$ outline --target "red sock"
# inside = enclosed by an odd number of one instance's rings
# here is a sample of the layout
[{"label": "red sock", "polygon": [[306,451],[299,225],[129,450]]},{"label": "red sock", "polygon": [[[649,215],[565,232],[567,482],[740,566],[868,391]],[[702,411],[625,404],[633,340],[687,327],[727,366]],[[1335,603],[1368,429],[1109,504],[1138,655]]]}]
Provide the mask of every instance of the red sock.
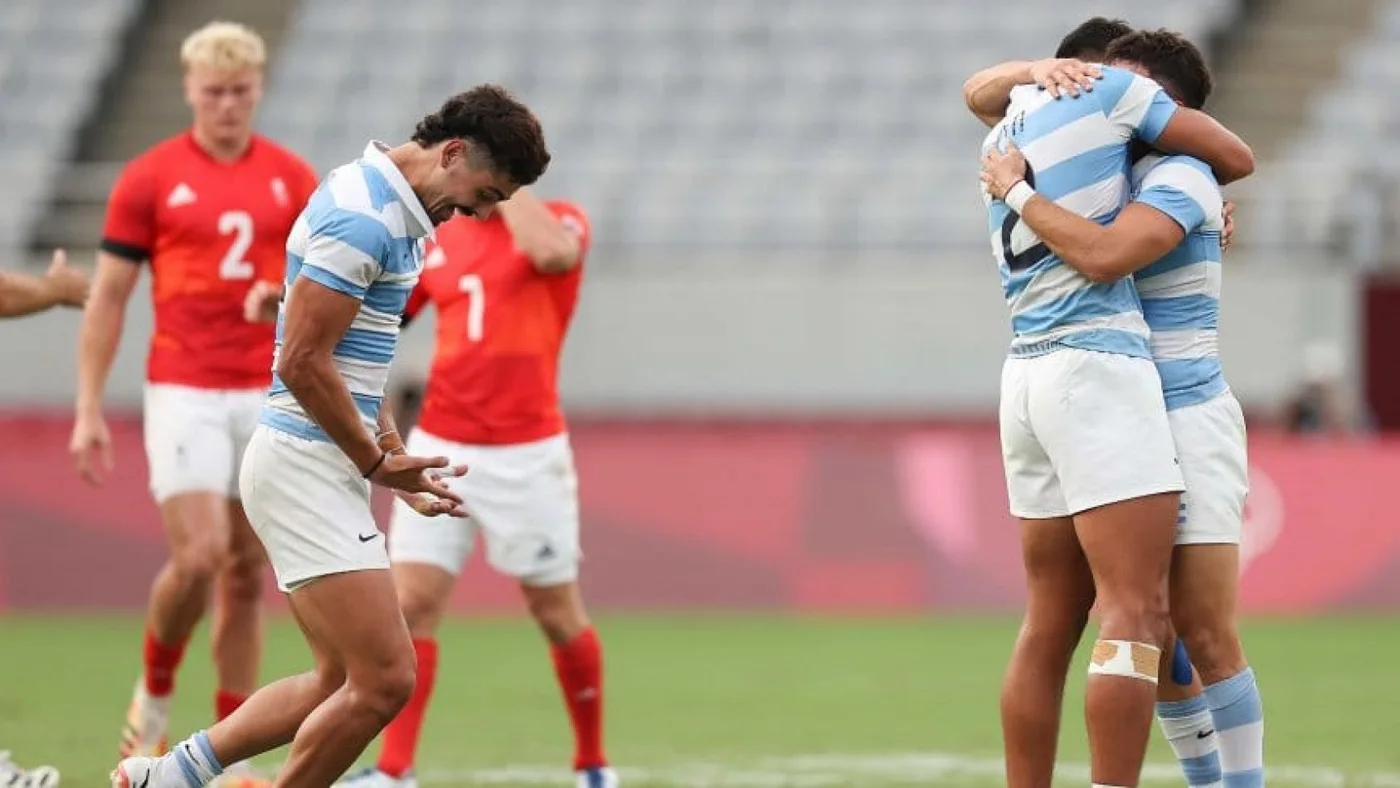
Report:
[{"label": "red sock", "polygon": [[401,777],[412,768],[423,722],[429,700],[433,690],[438,659],[438,644],[432,638],[413,638],[413,644],[417,660],[417,681],[411,697],[396,717],[383,731],[383,748],[376,767],[379,771],[396,778]]},{"label": "red sock", "polygon": [[168,645],[158,642],[149,630],[145,634],[144,649],[144,679],[147,692],[153,697],[168,697],[173,690],[175,673],[182,660],[185,644]]},{"label": "red sock", "polygon": [[229,716],[247,700],[247,696],[221,689],[216,692],[215,699],[216,721],[221,721]]},{"label": "red sock", "polygon": [[552,646],[552,653],[558,679],[575,733],[576,749],[574,768],[578,770],[605,766],[607,761],[602,744],[603,689],[602,682],[602,644],[595,630],[590,627],[567,644]]}]

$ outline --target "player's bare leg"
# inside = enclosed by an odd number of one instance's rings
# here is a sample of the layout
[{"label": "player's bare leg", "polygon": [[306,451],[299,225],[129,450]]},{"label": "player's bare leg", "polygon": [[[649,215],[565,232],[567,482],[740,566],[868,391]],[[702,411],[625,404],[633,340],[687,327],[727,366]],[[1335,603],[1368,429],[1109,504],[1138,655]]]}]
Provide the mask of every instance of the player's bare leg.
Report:
[{"label": "player's bare leg", "polygon": [[[222,763],[232,759],[241,759],[282,747],[293,740],[300,726],[315,709],[345,684],[346,674],[333,657],[328,646],[316,638],[293,606],[292,612],[305,636],[313,658],[313,671],[277,680],[259,690],[227,718],[217,723],[214,728],[194,734],[161,758],[138,758],[123,760],[112,774],[113,788],[131,788],[135,785],[161,786],[167,784],[188,788],[187,769],[193,770],[199,784],[210,784],[224,777]],[[213,742],[219,740],[217,755]]]},{"label": "player's bare leg", "polygon": [[549,642],[557,677],[575,735],[574,769],[578,775],[580,788],[610,788],[617,785],[617,778],[609,767],[603,747],[603,685],[602,644],[588,617],[577,580],[549,585],[534,585],[524,581],[521,587],[532,616]]},{"label": "player's bare leg", "polygon": [[1171,628],[1168,610],[1168,582],[1180,497],[1177,492],[1142,497],[1092,509],[1074,516],[1076,532],[1094,577],[1100,621],[1099,635],[1093,651],[1086,688],[1086,719],[1090,741],[1092,781],[1096,786],[1137,786],[1153,724],[1160,654],[1168,644]]},{"label": "player's bare leg", "polygon": [[437,565],[412,562],[395,562],[391,569],[402,612],[409,630],[417,666],[417,679],[413,692],[402,710],[384,730],[383,747],[375,768],[352,776],[344,782],[361,788],[405,788],[416,785],[413,769],[422,727],[435,684],[438,653],[436,635],[457,577]]},{"label": "player's bare leg", "polygon": [[1052,783],[1066,677],[1095,599],[1093,579],[1070,518],[1021,521],[1021,539],[1028,592],[1027,607],[1002,687],[1001,708],[1008,788],[1049,788]]},{"label": "player's bare leg", "polygon": [[415,679],[413,653],[389,572],[364,569],[325,576],[294,589],[289,595],[291,607],[317,660],[314,672],[281,680],[261,689],[228,718],[186,739],[161,759],[137,758],[124,760],[113,774],[113,785],[122,788],[142,784],[154,787],[206,785],[219,776],[223,764],[242,761],[292,742],[288,760],[277,776],[274,786],[329,786],[348,768],[409,698]]},{"label": "player's bare leg", "polygon": [[262,598],[267,562],[264,550],[248,522],[239,500],[229,500],[231,529],[228,556],[216,580],[211,638],[220,696],[217,720],[227,716],[257,688],[263,641]]},{"label": "player's bare leg", "polygon": [[[229,500],[231,536],[228,556],[215,581],[211,631],[212,650],[218,683],[214,700],[216,721],[226,718],[242,705],[257,687],[264,636],[262,621],[262,595],[267,561],[264,549],[254,533],[238,500]],[[228,765],[218,783],[223,788],[254,788],[266,784],[249,763]]]},{"label": "player's bare leg", "polygon": [[1253,671],[1249,669],[1235,622],[1239,569],[1239,547],[1234,544],[1189,544],[1177,546],[1172,569],[1172,619],[1205,688],[1205,694],[1219,741],[1220,759],[1225,780],[1230,786],[1262,785],[1264,776],[1263,751],[1263,709]]},{"label": "player's bare leg", "polygon": [[120,749],[122,756],[160,754],[166,747],[170,696],[187,641],[207,608],[213,583],[228,554],[231,530],[225,497],[215,492],[187,492],[171,496],[159,504],[171,555],[153,581],[146,621],[143,679],[138,683],[129,711]]}]

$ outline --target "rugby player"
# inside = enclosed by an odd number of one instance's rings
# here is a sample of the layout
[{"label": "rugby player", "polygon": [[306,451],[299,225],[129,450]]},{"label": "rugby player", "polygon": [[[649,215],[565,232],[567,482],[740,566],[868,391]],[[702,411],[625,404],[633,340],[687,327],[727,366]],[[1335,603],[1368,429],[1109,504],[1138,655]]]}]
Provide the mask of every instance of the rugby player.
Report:
[{"label": "rugby player", "polygon": [[[1241,408],[1225,380],[1217,350],[1224,200],[1208,165],[1189,156],[1166,156],[1153,152],[1142,156],[1133,167],[1133,200],[1108,226],[1095,223],[1038,196],[1030,198],[1021,214],[1024,221],[1060,258],[1094,282],[1112,282],[1133,274],[1152,336],[1152,353],[1162,382],[1169,419],[1186,484],[1171,571],[1170,607],[1174,628],[1185,645],[1164,668],[1157,712],[1161,725],[1182,764],[1189,786],[1247,788],[1264,784],[1262,701],[1253,672],[1248,666],[1235,623],[1240,540],[1248,478],[1245,426]],[[1159,31],[1129,33],[1109,45],[1104,61],[1152,77],[1181,105],[1200,110],[1212,91],[1211,75],[1198,49],[1178,34]],[[982,175],[994,197],[1025,178],[1024,160],[1014,150],[1006,155],[992,151]]]},{"label": "rugby player", "polygon": [[[1029,182],[997,198],[985,191],[991,232],[1016,335],[1004,370],[1000,420],[1011,510],[1020,519],[1029,595],[1026,615],[1003,688],[1002,708],[1009,786],[1045,786],[1053,765],[1064,679],[1077,641],[1097,597],[1102,622],[1091,660],[1085,700],[1095,786],[1137,786],[1152,722],[1161,653],[1172,637],[1165,593],[1182,483],[1159,379],[1152,361],[1147,327],[1132,282],[1094,283],[1061,261],[1018,216],[1031,192]],[[1199,111],[1179,108],[1154,82],[1124,69],[1104,68],[1090,90],[1066,100],[1032,86],[1013,89],[1005,115],[984,141],[983,153],[1018,145],[1043,193],[1081,216],[1105,222],[1121,210],[1128,194],[1129,143],[1137,140],[1208,160],[1226,180],[1252,173],[1253,155],[1239,139]]]},{"label": "rugby player", "polygon": [[166,756],[125,758],[111,774],[115,788],[200,788],[218,777],[223,767],[291,743],[289,757],[274,786],[330,786],[406,703],[416,682],[415,654],[389,571],[388,553],[369,506],[372,483],[391,488],[420,514],[465,516],[461,498],[444,485],[441,478],[466,472],[446,457],[415,457],[404,454],[383,396],[405,305],[422,269],[424,238],[458,212],[485,219],[519,187],[535,182],[550,162],[539,122],[527,108],[497,86],[481,86],[453,97],[419,123],[410,141],[392,148],[373,140],[359,160],[335,169],[314,193],[287,240],[286,292],[278,319],[274,378],[239,475],[250,520],[313,653],[314,669],[262,687],[229,717],[175,745]]},{"label": "rugby player", "polygon": [[147,262],[151,271],[155,326],[148,356],[144,404],[144,433],[151,491],[159,506],[170,553],[152,584],[145,625],[142,674],[133,692],[120,748],[121,755],[159,755],[166,747],[170,701],[186,644],[213,597],[212,641],[217,680],[215,719],[225,718],[256,688],[262,642],[260,600],[266,561],[241,504],[236,474],[270,380],[273,328],[243,321],[243,300],[256,282],[282,278],[286,236],[318,180],[310,167],[294,154],[252,131],[253,116],[261,97],[266,53],[262,37],[243,25],[216,21],[190,34],[181,46],[185,96],[194,114],[191,128],[150,148],[125,166],[109,197],[92,294],[85,310],[78,354],[78,390],[70,449],[82,478],[100,484],[113,465],[111,438],[101,410],[104,389],[122,332],[126,306]]}]

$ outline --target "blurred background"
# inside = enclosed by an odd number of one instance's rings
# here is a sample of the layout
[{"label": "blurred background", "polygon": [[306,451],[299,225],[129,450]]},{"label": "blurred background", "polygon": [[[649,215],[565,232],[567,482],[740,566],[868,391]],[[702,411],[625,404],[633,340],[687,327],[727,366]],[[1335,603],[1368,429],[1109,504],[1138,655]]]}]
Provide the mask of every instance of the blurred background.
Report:
[{"label": "blurred background", "polygon": [[[1390,494],[1400,476],[1400,320],[1400,160],[1390,143],[1400,120],[1400,3],[1395,0],[860,0],[508,0],[0,0],[0,266],[40,272],[55,245],[90,266],[109,189],[122,163],[190,122],[180,88],[179,41],[213,18],[246,22],[266,37],[272,60],[258,128],[325,170],[357,156],[369,137],[398,143],[449,94],[486,80],[502,83],[537,110],[556,158],[536,191],[577,202],[591,215],[595,241],[563,365],[563,386],[581,475],[588,598],[612,625],[616,760],[639,764],[638,785],[779,785],[771,775],[806,776],[803,785],[996,784],[995,690],[1022,598],[1015,523],[1008,517],[994,416],[1009,323],[987,246],[975,151],[984,131],[963,106],[959,88],[971,72],[1003,60],[1046,57],[1071,27],[1098,13],[1184,33],[1208,53],[1218,89],[1206,108],[1254,146],[1258,174],[1226,191],[1238,205],[1236,242],[1226,258],[1221,344],[1227,376],[1250,416],[1251,484],[1241,597],[1284,785],[1400,785],[1400,684],[1383,666],[1400,645],[1400,530]],[[0,656],[0,750],[23,742],[38,757],[91,769],[68,781],[99,780],[138,661],[139,612],[166,547],[147,490],[138,411],[151,304],[138,292],[108,391],[119,471],[104,489],[83,488],[68,462],[78,314],[63,309],[0,327]],[[444,783],[536,784],[516,764],[549,761],[565,731],[513,586],[476,564],[456,596],[465,677],[443,691],[474,744],[455,748],[452,731],[429,735]],[[430,319],[403,335],[396,386],[410,404],[432,353]],[[274,630],[272,665],[304,659],[294,632]],[[62,669],[78,681],[15,682],[14,675]],[[1066,726],[1070,758],[1083,754],[1078,721]],[[725,766],[708,778],[679,776],[696,763]],[[193,726],[205,715],[202,689],[182,720]],[[505,718],[490,702],[533,709]],[[508,675],[514,648],[530,668]],[[191,687],[209,670],[190,659]],[[1153,778],[1172,784],[1164,761]]]}]

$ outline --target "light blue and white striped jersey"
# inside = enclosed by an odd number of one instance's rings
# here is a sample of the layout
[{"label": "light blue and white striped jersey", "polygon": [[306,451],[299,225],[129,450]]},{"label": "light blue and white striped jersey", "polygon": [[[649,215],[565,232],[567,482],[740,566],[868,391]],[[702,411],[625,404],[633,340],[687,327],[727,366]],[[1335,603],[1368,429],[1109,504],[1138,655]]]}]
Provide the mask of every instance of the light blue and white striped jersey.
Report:
[{"label": "light blue and white striped jersey", "polygon": [[[380,142],[370,142],[361,159],[335,169],[317,189],[290,232],[287,243],[286,300],[279,312],[277,327],[277,352],[280,356],[286,314],[295,280],[302,277],[360,300],[361,306],[351,326],[332,351],[334,360],[369,430],[374,431],[399,333],[402,313],[422,268],[422,239],[431,234],[433,225],[422,204]],[[303,409],[281,379],[275,374],[260,421],[267,426],[299,437],[324,441],[331,440]]]},{"label": "light blue and white striped jersey", "polygon": [[[1105,67],[1093,90],[1074,98],[1055,99],[1034,85],[1013,89],[1007,115],[984,140],[983,152],[1012,140],[1027,158],[1027,181],[1040,195],[1077,214],[1107,225],[1120,213],[1130,194],[1129,144],[1134,138],[1153,143],[1176,112],[1176,105],[1154,81],[1122,69]],[[1149,332],[1131,279],[1109,284],[1094,284],[1054,254],[1003,201],[994,200],[982,189],[988,209],[992,248],[999,265],[1004,292],[1011,311],[1013,332],[1012,355],[1037,355],[1069,347],[1150,358]]]},{"label": "light blue and white striped jersey", "polygon": [[1224,227],[1223,198],[1217,181],[1208,164],[1189,156],[1152,154],[1139,161],[1133,168],[1134,201],[1155,207],[1180,224],[1186,234],[1182,242],[1162,258],[1137,272],[1134,278],[1151,335],[1152,354],[1162,381],[1168,410],[1202,403],[1228,390],[1218,355],[1217,334],[1221,280],[1221,233]]}]

